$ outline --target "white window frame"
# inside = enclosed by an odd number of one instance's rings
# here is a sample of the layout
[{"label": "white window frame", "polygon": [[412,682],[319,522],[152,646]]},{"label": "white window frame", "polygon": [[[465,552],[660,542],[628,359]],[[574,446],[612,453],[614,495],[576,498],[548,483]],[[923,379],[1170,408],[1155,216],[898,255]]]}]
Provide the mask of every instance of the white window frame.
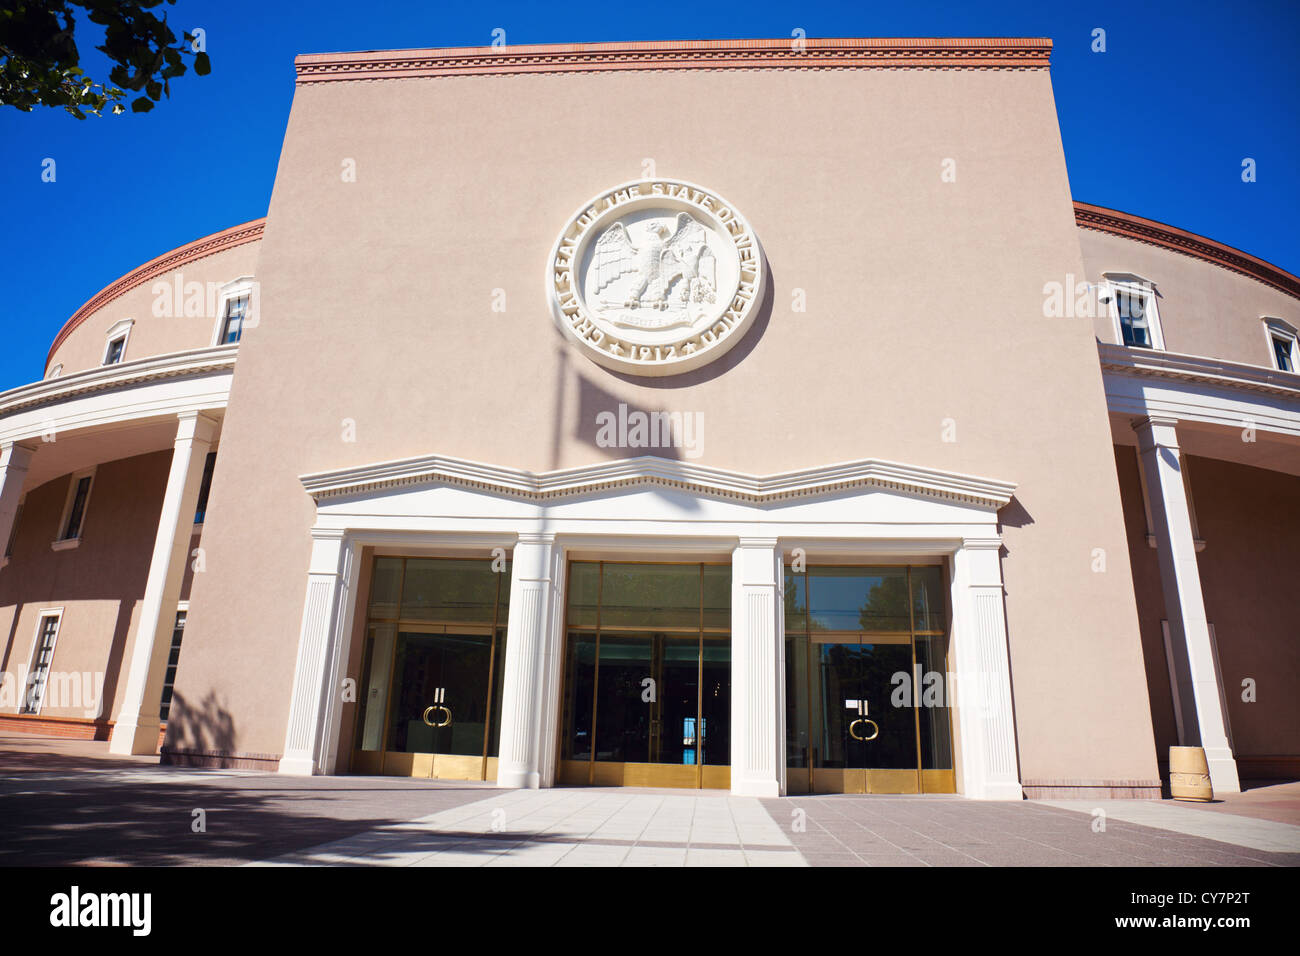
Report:
[{"label": "white window frame", "polygon": [[[1118,308],[1118,293],[1143,296],[1147,303],[1146,315],[1151,341],[1150,351],[1162,351],[1166,349],[1159,313],[1158,301],[1159,295],[1155,283],[1136,274],[1119,272],[1103,272],[1102,300],[1108,304],[1114,330],[1116,343],[1122,346],[1126,345]],[[1125,346],[1132,348],[1142,348],[1141,346]]]},{"label": "white window frame", "polygon": [[[50,546],[55,552],[78,548],[84,535],[84,529],[94,491],[97,465],[72,474],[60,520],[56,530],[56,537]],[[63,538],[72,510],[78,486],[81,479],[90,477],[90,483],[83,507],[80,524],[75,537]]]},{"label": "white window frame", "polygon": [[[57,642],[61,633],[64,608],[60,606],[55,608],[47,608],[40,610],[32,643],[29,653],[27,669],[20,692],[20,700],[18,710],[19,715],[39,716],[43,708],[48,681],[57,649]],[[26,703],[29,684],[40,648],[41,637],[45,621],[50,618],[56,619],[54,638],[51,644],[49,662],[45,677],[42,681],[40,696],[35,699],[35,708],[30,711],[26,710]]]},{"label": "white window frame", "polygon": [[1278,363],[1273,341],[1279,339],[1288,341],[1290,348],[1292,367],[1291,374],[1300,373],[1300,332],[1293,326],[1278,317],[1263,316],[1262,320],[1267,342],[1270,365],[1275,369],[1282,371]]},{"label": "white window frame", "polygon": [[227,317],[226,313],[229,302],[242,296],[248,295],[249,302],[241,329],[241,343],[242,341],[242,330],[256,326],[256,320],[248,321],[254,315],[255,305],[254,298],[257,283],[253,276],[242,276],[227,283],[220,288],[216,320],[212,335],[211,344],[214,347],[221,345]]},{"label": "white window frame", "polygon": [[[121,364],[125,362],[129,345],[130,334],[134,323],[134,319],[128,318],[119,321],[109,328],[106,334],[106,342],[101,365],[106,366],[110,364]],[[109,356],[113,345],[118,339],[122,340],[122,350],[121,357],[117,362],[109,363]]]}]

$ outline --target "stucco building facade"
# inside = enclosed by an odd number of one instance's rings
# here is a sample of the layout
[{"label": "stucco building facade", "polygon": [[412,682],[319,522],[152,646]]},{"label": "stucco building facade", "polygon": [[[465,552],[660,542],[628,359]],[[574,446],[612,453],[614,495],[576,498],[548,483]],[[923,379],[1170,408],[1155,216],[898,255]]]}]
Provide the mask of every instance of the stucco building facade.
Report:
[{"label": "stucco building facade", "polygon": [[1071,197],[1048,69],[1051,43],[1041,40],[811,40],[546,46],[303,56],[268,214],[150,261],[92,298],[58,333],[41,380],[0,395],[0,628],[8,686],[0,726],[111,739],[111,748],[185,765],[494,779],[506,787],[612,783],[729,788],[738,794],[956,792],[975,798],[1158,796],[1169,745],[1204,746],[1216,789],[1300,771],[1300,662],[1290,581],[1300,567],[1300,279],[1239,249]]}]

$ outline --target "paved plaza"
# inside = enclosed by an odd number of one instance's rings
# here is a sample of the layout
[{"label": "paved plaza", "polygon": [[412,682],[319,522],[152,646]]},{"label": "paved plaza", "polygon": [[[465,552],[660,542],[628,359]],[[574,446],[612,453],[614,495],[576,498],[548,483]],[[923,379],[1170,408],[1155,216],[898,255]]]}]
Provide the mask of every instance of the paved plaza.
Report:
[{"label": "paved plaza", "polygon": [[200,771],[159,766],[154,758],[108,758],[105,744],[2,734],[0,740],[0,861],[2,865],[548,866],[1300,866],[1300,783],[1262,785],[1210,805],[1154,801],[1061,801],[975,802],[956,796],[805,796],[770,799],[736,797],[720,791],[571,788],[531,791],[500,790],[490,785],[377,777],[291,777],[247,771]]}]

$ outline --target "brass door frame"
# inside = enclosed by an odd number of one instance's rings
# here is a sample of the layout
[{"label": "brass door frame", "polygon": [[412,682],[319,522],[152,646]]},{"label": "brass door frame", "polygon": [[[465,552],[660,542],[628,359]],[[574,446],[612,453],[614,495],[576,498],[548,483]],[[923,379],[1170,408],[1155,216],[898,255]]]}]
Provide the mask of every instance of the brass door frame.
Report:
[{"label": "brass door frame", "polygon": [[[498,758],[488,755],[490,740],[495,687],[495,672],[501,604],[502,572],[497,572],[492,624],[405,619],[401,616],[407,563],[410,559],[462,561],[475,559],[424,555],[374,554],[372,558],[371,587],[375,578],[373,567],[381,558],[400,559],[403,564],[398,586],[398,616],[394,618],[372,617],[369,613],[369,594],[366,598],[366,641],[372,641],[371,628],[377,625],[392,627],[394,631],[394,651],[390,657],[381,745],[377,751],[358,750],[356,746],[356,721],[360,719],[360,711],[354,716],[352,766],[354,774],[358,766],[372,767],[377,775],[406,776],[422,778],[484,781],[495,778]],[[434,635],[486,635],[490,638],[483,742],[480,755],[472,755],[393,751],[387,749],[390,738],[394,673],[397,658],[396,643],[402,633]]]}]

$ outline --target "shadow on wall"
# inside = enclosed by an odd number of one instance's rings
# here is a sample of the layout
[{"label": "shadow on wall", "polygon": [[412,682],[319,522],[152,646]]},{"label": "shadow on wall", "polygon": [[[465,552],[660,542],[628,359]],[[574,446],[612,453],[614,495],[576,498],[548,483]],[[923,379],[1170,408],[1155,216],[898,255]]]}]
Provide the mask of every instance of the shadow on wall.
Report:
[{"label": "shadow on wall", "polygon": [[235,732],[233,719],[229,711],[218,703],[214,692],[209,692],[200,705],[194,705],[181,694],[174,691],[163,749],[163,763],[184,764],[188,756],[226,756],[234,753]]}]

